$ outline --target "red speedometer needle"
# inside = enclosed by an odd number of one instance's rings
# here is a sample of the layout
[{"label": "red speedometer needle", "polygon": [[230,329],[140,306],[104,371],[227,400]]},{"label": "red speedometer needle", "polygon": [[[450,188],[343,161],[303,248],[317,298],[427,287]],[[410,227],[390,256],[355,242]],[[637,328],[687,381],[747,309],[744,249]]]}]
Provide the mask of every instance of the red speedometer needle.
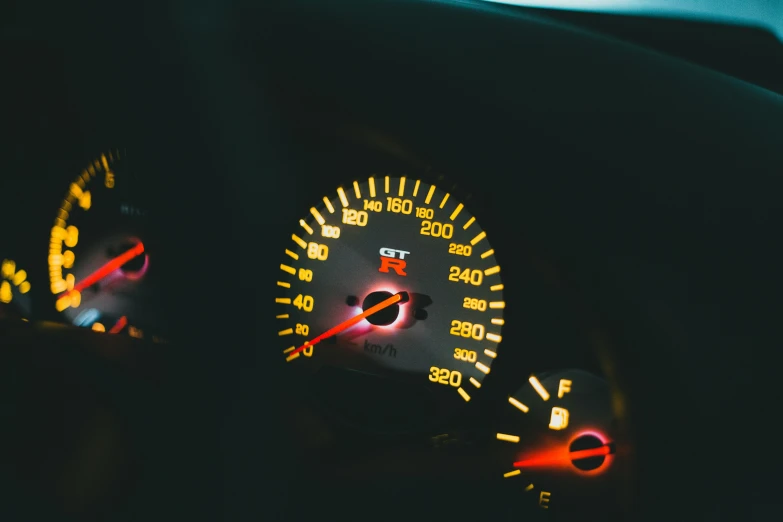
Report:
[{"label": "red speedometer needle", "polygon": [[360,314],[349,319],[333,327],[322,334],[305,343],[288,354],[288,358],[306,349],[307,347],[312,346],[349,328],[364,319],[390,306],[399,302],[406,303],[409,299],[408,293],[403,291],[397,293],[364,311]]},{"label": "red speedometer needle", "polygon": [[574,461],[593,457],[606,456],[614,453],[614,448],[613,444],[609,443],[598,447],[570,452],[565,449],[546,451],[526,459],[520,461],[514,462],[513,466],[517,468],[526,467],[536,467],[559,466],[569,464]]},{"label": "red speedometer needle", "polygon": [[94,272],[75,284],[73,289],[64,293],[63,295],[68,295],[75,292],[80,292],[89,287],[97,283],[111,273],[138,256],[144,253],[144,244],[138,243],[137,245],[120,255],[111,260]]}]

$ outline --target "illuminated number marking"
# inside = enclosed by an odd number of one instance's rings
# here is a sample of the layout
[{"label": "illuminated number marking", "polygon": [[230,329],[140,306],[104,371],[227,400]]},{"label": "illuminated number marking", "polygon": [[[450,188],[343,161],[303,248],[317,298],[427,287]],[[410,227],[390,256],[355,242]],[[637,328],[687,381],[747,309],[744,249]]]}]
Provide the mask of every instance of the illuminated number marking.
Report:
[{"label": "illuminated number marking", "polygon": [[340,228],[337,226],[322,225],[321,230],[323,237],[331,238],[335,238],[335,239],[340,237]]},{"label": "illuminated number marking", "polygon": [[314,303],[312,296],[299,294],[293,301],[293,305],[297,307],[298,309],[303,310],[310,313],[313,309]]},{"label": "illuminated number marking", "polygon": [[449,224],[445,224],[438,222],[431,222],[427,220],[422,221],[422,226],[420,232],[421,235],[429,235],[433,237],[441,237],[445,239],[450,239],[453,235],[453,225]]},{"label": "illuminated number marking", "polygon": [[313,347],[311,346],[306,347],[301,353],[305,356],[307,357],[311,357],[313,354]]},{"label": "illuminated number marking", "polygon": [[350,225],[359,226],[363,227],[367,225],[368,220],[368,216],[367,212],[363,211],[359,211],[352,209],[343,209],[343,214],[342,223]]},{"label": "illuminated number marking", "polygon": [[454,358],[458,360],[471,363],[475,363],[477,360],[477,354],[475,351],[459,348],[455,348],[454,353]]},{"label": "illuminated number marking", "polygon": [[321,244],[311,242],[308,246],[307,254],[310,259],[315,259],[323,261],[328,258],[328,246]]},{"label": "illuminated number marking", "polygon": [[311,282],[313,278],[313,274],[312,270],[306,269],[302,269],[300,268],[298,272],[298,278],[302,281]]},{"label": "illuminated number marking", "polygon": [[463,308],[471,309],[472,310],[485,311],[487,308],[487,300],[482,300],[475,298],[465,297],[463,300]]},{"label": "illuminated number marking", "polygon": [[458,371],[439,368],[434,366],[430,368],[430,372],[428,377],[431,382],[447,385],[454,387],[460,387],[462,380],[462,374]]},{"label": "illuminated number marking", "polygon": [[67,227],[66,232],[67,236],[64,238],[64,243],[67,247],[71,247],[71,248],[76,246],[78,242],[79,232],[76,227],[71,225]]},{"label": "illuminated number marking", "polygon": [[309,335],[309,326],[305,324],[303,324],[297,323],[295,327],[295,334],[305,336]]},{"label": "illuminated number marking", "polygon": [[483,340],[485,335],[485,327],[479,323],[475,324],[468,322],[464,322],[452,319],[451,324],[450,334],[466,338],[471,338],[475,340]]},{"label": "illuminated number marking", "polygon": [[412,213],[413,209],[413,204],[411,200],[404,199],[393,197],[387,197],[387,206],[386,210],[395,213],[402,213],[407,215]]},{"label": "illuminated number marking", "polygon": [[105,176],[105,187],[108,188],[113,188],[115,185],[115,177],[113,173],[109,171],[106,171]]},{"label": "illuminated number marking", "polygon": [[382,204],[380,201],[368,200],[364,200],[364,205],[363,210],[367,210],[375,212],[380,212],[382,209]]},{"label": "illuminated number marking", "polygon": [[457,282],[462,281],[462,282],[476,286],[480,286],[483,280],[483,273],[479,270],[472,270],[468,268],[463,270],[459,267],[454,266],[450,267],[449,281]]},{"label": "illuminated number marking", "polygon": [[434,210],[429,208],[423,207],[417,207],[416,210],[416,216],[417,218],[428,219],[432,219],[434,216]]},{"label": "illuminated number marking", "polygon": [[454,243],[450,243],[448,253],[458,255],[469,257],[472,253],[472,247],[469,245],[463,245]]}]

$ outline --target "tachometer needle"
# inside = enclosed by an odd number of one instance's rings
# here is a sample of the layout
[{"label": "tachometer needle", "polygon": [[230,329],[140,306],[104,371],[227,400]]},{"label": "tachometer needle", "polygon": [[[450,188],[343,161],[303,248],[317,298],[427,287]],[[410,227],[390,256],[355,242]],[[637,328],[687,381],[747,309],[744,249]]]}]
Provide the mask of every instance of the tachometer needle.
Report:
[{"label": "tachometer needle", "polygon": [[120,255],[112,259],[97,270],[83,279],[79,282],[75,284],[73,289],[65,292],[62,295],[63,297],[75,292],[80,292],[89,287],[95,284],[107,276],[133,259],[144,253],[145,249],[143,243],[138,243],[137,245]]},{"label": "tachometer needle", "polygon": [[312,346],[349,328],[364,319],[386,308],[399,302],[404,303],[408,301],[409,297],[408,293],[403,291],[397,293],[364,311],[360,314],[349,319],[335,326],[287,354],[290,357],[304,350],[308,347]]}]

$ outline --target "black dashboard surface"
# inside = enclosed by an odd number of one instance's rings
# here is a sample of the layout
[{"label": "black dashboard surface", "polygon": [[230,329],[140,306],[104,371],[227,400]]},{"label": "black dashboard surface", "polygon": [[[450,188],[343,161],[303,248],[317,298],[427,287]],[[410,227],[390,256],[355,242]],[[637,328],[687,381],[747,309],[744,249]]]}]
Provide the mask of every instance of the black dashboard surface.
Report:
[{"label": "black dashboard surface", "polygon": [[[622,428],[630,447],[612,515],[629,520],[731,520],[779,510],[774,477],[778,467],[776,420],[782,250],[779,245],[783,98],[767,90],[689,63],[514,9],[471,2],[184,2],[139,5],[131,9],[55,5],[39,18],[35,3],[19,3],[2,26],[5,78],[0,89],[8,108],[2,146],[3,241],[34,265],[67,177],[97,152],[118,144],[134,151],[159,219],[165,288],[161,293],[177,341],[161,347],[129,348],[103,337],[3,325],[7,424],[3,455],[15,463],[3,477],[3,501],[10,520],[103,519],[271,520],[399,518],[456,520],[517,518],[516,497],[466,467],[482,453],[432,450],[434,435],[476,431],[491,423],[498,400],[522,384],[530,372],[560,364],[601,369],[622,401]],[[503,331],[507,365],[499,358],[485,396],[431,430],[397,438],[371,436],[321,418],[310,409],[310,388],[290,372],[279,353],[271,298],[282,245],[312,202],[337,185],[378,171],[435,177],[442,174],[469,197],[506,268],[508,313],[516,326]],[[68,489],[46,464],[66,452],[75,414],[59,415],[64,403],[77,410],[99,408],[134,448],[129,461],[117,460],[111,493]]]}]

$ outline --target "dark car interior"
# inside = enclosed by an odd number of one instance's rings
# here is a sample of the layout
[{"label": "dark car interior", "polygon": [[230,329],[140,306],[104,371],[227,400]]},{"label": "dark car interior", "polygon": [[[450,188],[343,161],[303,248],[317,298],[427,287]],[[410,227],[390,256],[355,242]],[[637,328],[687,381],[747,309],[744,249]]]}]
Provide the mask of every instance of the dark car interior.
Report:
[{"label": "dark car interior", "polygon": [[300,520],[564,521],[773,520],[781,513],[779,431],[783,191],[783,45],[767,28],[659,17],[531,9],[474,1],[372,0],[80,3],[12,2],[1,17],[0,277],[0,519],[9,521]]}]

